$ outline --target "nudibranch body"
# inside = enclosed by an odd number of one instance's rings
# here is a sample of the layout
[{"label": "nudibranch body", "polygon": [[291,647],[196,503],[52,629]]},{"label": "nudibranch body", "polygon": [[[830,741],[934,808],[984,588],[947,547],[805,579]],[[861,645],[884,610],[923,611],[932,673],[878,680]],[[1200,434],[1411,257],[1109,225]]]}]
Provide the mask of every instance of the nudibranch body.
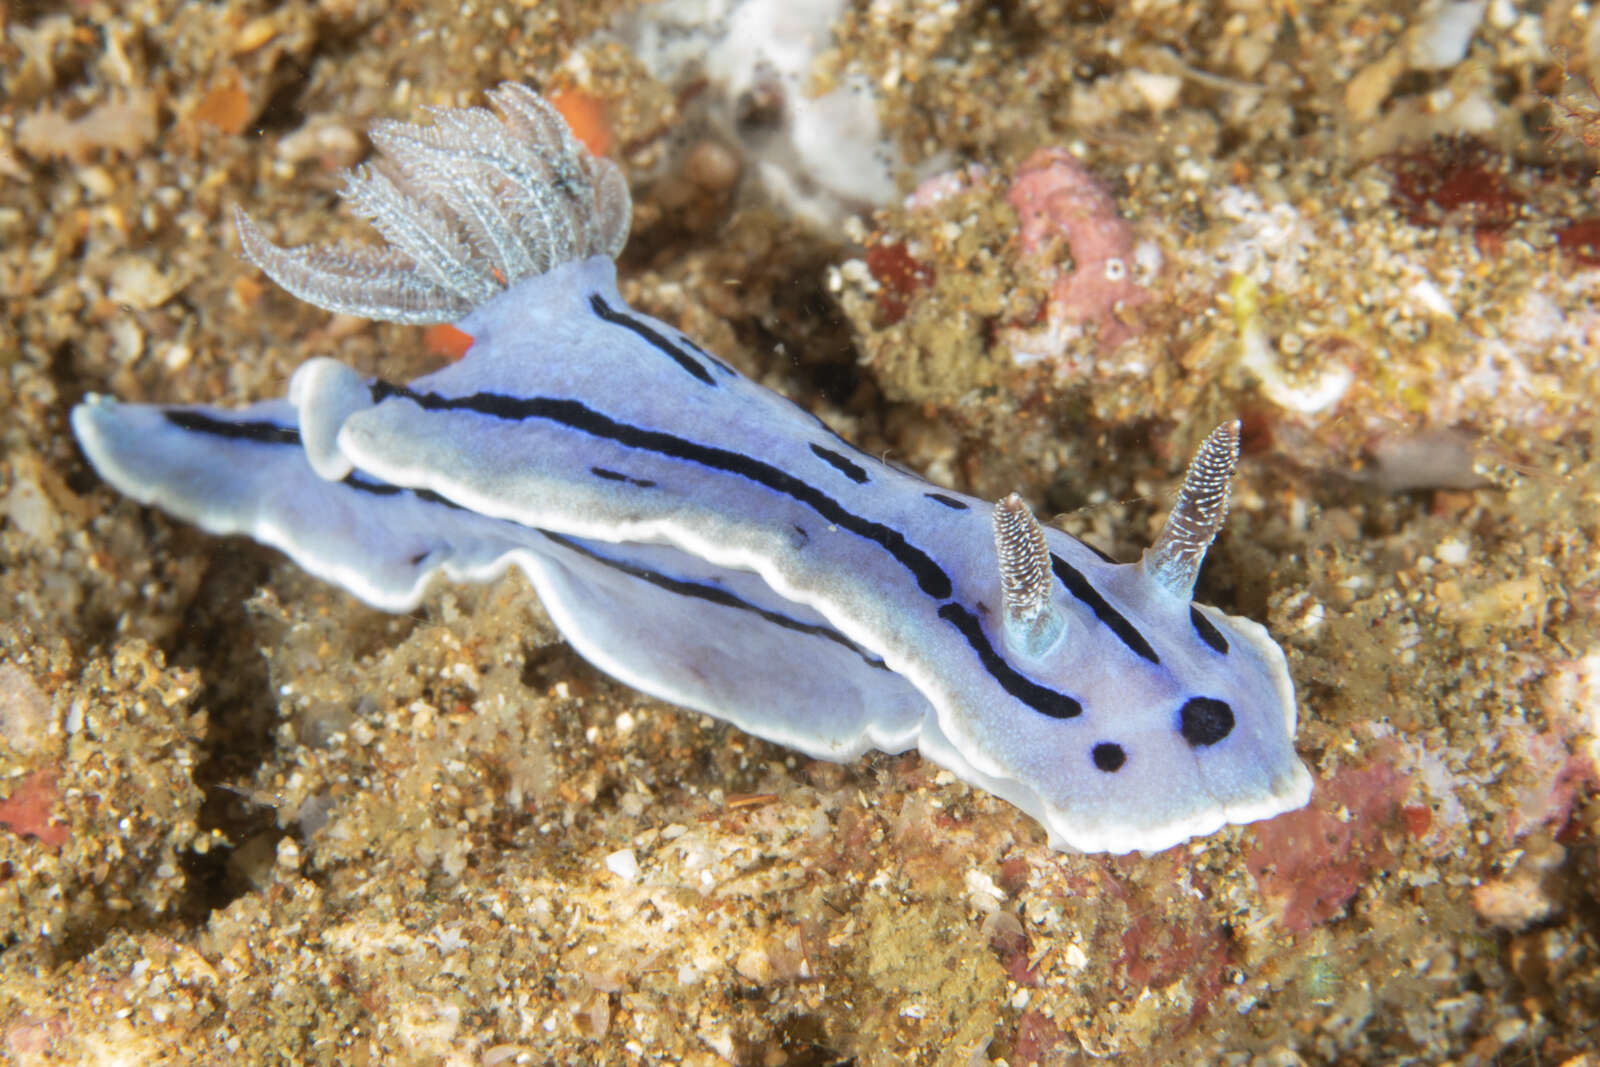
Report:
[{"label": "nudibranch body", "polygon": [[800,408],[747,380],[671,326],[630,310],[616,289],[614,262],[629,229],[629,191],[614,165],[588,155],[535,93],[511,84],[490,93],[499,110],[439,109],[430,127],[383,122],[372,133],[383,159],[351,177],[345,195],[390,242],[387,251],[281,250],[240,214],[244,252],[287,290],[324,309],[400,322],[454,322],[474,341],[461,361],[404,385],[368,379],[329,359],[312,359],[293,375],[288,397],[237,410],[116,403],[93,395],[73,412],[73,427],[92,465],[120,491],[216,533],[243,533],[284,551],[309,571],[388,611],[412,608],[434,575],[479,582],[520,566],[565,637],[593,664],[633,686],[825,760],[912,748],[1038,818],[1057,847],[1093,851],[1150,850],[1304,805],[1312,785],[1292,746],[1297,708],[1284,654],[1259,624],[1191,602],[1196,572],[1223,519],[1238,443],[1236,423],[1218,428],[1201,447],[1165,530],[1139,563],[1118,565],[1064,532],[1041,526],[1017,496],[995,505],[940,488],[860,452]]}]

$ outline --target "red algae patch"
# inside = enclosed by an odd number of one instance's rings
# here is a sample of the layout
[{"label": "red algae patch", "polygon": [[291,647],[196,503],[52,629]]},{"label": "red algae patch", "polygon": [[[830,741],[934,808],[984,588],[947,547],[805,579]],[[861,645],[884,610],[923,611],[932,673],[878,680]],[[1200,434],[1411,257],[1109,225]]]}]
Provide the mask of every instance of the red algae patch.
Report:
[{"label": "red algae patch", "polygon": [[1244,862],[1264,894],[1278,903],[1286,930],[1297,934],[1339,916],[1374,872],[1392,859],[1392,851],[1384,836],[1395,828],[1396,815],[1408,790],[1408,781],[1386,765],[1376,764],[1369,767],[1343,770],[1330,780],[1318,784],[1310,807],[1258,824]]},{"label": "red algae patch", "polygon": [[1556,244],[1574,263],[1583,268],[1600,268],[1600,217],[1588,217],[1569,222],[1558,228],[1555,235]]},{"label": "red algae patch", "polygon": [[1437,227],[1449,222],[1481,230],[1501,230],[1513,221],[1525,199],[1512,188],[1508,176],[1508,161],[1472,139],[1455,139],[1391,156],[1385,161],[1394,176],[1394,200],[1415,227]]},{"label": "red algae patch", "polygon": [[864,259],[868,270],[879,285],[878,302],[883,324],[887,326],[900,322],[905,317],[910,299],[919,291],[931,284],[932,272],[909,254],[905,241],[874,243],[865,250]]},{"label": "red algae patch", "polygon": [[54,848],[64,843],[69,835],[69,828],[52,817],[54,806],[60,798],[56,772],[49,769],[39,769],[12,785],[9,793],[0,803],[0,824],[17,834],[32,837],[47,846]]}]

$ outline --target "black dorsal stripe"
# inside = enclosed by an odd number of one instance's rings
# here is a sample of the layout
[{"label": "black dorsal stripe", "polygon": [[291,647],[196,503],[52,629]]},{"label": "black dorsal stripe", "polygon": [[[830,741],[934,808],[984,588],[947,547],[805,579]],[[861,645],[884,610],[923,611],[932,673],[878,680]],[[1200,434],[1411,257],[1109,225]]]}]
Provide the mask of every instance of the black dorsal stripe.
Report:
[{"label": "black dorsal stripe", "polygon": [[605,480],[631,484],[638,487],[645,488],[654,487],[657,483],[651,480],[636,478],[620,472],[597,466],[591,466],[589,472]]},{"label": "black dorsal stripe", "polygon": [[1226,655],[1229,651],[1229,644],[1224,636],[1204,614],[1191,603],[1190,608],[1190,614],[1192,625],[1203,642],[1219,653]]},{"label": "black dorsal stripe", "polygon": [[280,425],[266,420],[232,421],[217,418],[197,411],[174,409],[162,413],[169,423],[183,430],[229,439],[276,445],[300,445],[301,440],[297,429]]},{"label": "black dorsal stripe", "polygon": [[954,591],[949,575],[927,554],[909,543],[897,529],[852,513],[822,491],[773,465],[727,449],[702,444],[659,431],[642,428],[612,419],[575,400],[545,397],[522,398],[483,392],[457,398],[416,391],[380,381],[371,386],[376,402],[391,397],[407,399],[430,411],[467,411],[510,421],[537,419],[555,422],[597,438],[741,477],[797,501],[840,528],[878,544],[911,573],[924,594],[943,601]]},{"label": "black dorsal stripe", "polygon": [[[352,472],[340,481],[342,485],[372,495],[385,497],[408,493],[422,501],[458,511],[468,511],[465,507],[431,490],[406,488],[383,482],[375,481]],[[494,520],[504,522],[509,520]]]},{"label": "black dorsal stripe", "polygon": [[738,372],[724,361],[708,351],[687,336],[680,335],[680,340],[696,353],[711,362],[720,369],[731,376],[737,376]]},{"label": "black dorsal stripe", "polygon": [[830,627],[801,621],[756,605],[718,586],[671,577],[638,565],[607,557],[588,547],[564,536],[541,530],[545,538],[607,567],[669,592],[720,606],[752,613],[769,623],[791,631],[825,639],[857,654],[872,668],[885,670],[889,669],[881,660]]},{"label": "black dorsal stripe", "polygon": [[[172,410],[162,412],[165,418],[180,429],[224,438],[276,445],[298,446],[302,443],[297,430],[263,420],[232,422],[194,411]],[[455,510],[468,510],[432,490],[407,488],[374,480],[352,471],[339,482],[350,488],[370,495],[386,497],[409,493],[421,500]]]},{"label": "black dorsal stripe", "polygon": [[[928,555],[908,542],[899,531],[849,512],[826,494],[776,467],[729,450],[709,446],[612,420],[576,401],[541,397],[522,399],[493,393],[450,398],[380,381],[370,386],[375,403],[392,397],[410,400],[429,412],[462,410],[508,420],[543,419],[628,447],[694,463],[750,480],[807,506],[831,524],[877,543],[912,574],[923,593],[943,601],[954,592],[948,574]],[[1068,719],[1083,714],[1080,701],[1031,681],[1005,661],[984,634],[978,617],[959,603],[942,604],[938,616],[955,626],[978,657],[982,666],[1009,695],[1049,718]],[[756,613],[767,621],[843,644],[877,669],[889,668],[835,630],[795,620],[750,604],[717,587],[675,579],[590,553],[595,560],[671,591]],[[300,445],[298,431],[263,420],[232,422],[194,411],[166,411],[163,416],[180,429],[221,437],[278,445]],[[385,497],[410,492],[418,499],[460,511],[462,506],[429,489],[407,489],[352,473],[341,483],[359,492]],[[961,502],[929,492],[927,496],[947,506],[966,509]],[[546,531],[539,532],[575,551],[587,551]],[[619,473],[600,468],[591,468],[600,478]]]},{"label": "black dorsal stripe", "polygon": [[[301,438],[295,428],[281,426],[266,420],[228,421],[195,411],[169,410],[162,413],[169,422],[183,430],[224,438],[272,445],[301,446]],[[468,510],[432,490],[406,488],[374,480],[353,472],[340,480],[342,485],[370,495],[387,497],[409,492],[419,499],[455,510]]]},{"label": "black dorsal stripe", "polygon": [[1134,653],[1154,664],[1160,664],[1159,657],[1140,632],[1099,594],[1084,576],[1059,556],[1052,554],[1052,569],[1071,594],[1091,609],[1098,620],[1104,624]]},{"label": "black dorsal stripe", "polygon": [[1112,557],[1101,549],[1090,543],[1074,536],[1073,540],[1096,556],[1103,562],[1113,565],[1120,565],[1118,560]]},{"label": "black dorsal stripe", "polygon": [[809,447],[813,453],[853,481],[859,484],[866,483],[869,479],[865,470],[861,467],[840,454],[831,451],[813,442]]},{"label": "black dorsal stripe", "polygon": [[385,497],[398,495],[410,491],[402,487],[387,483],[374,481],[351,472],[340,482],[350,488],[372,495]]},{"label": "black dorsal stripe", "polygon": [[946,495],[934,492],[926,492],[924,496],[948,508],[955,510],[968,510],[970,506],[961,501]]},{"label": "black dorsal stripe", "polygon": [[[534,529],[545,538],[608,567],[672,593],[755,614],[764,620],[785,629],[826,639],[859,655],[867,665],[875,669],[888,670],[886,664],[837,631],[822,625],[803,622],[758,606],[716,586],[674,578],[646,568],[609,558],[569,538],[541,529]],[[343,479],[343,484],[359,491],[378,496],[390,496],[412,491],[420,499],[454,509],[461,507],[429,490],[409,490],[386,483],[369,480],[353,474]],[[429,553],[423,553],[411,559],[412,566],[420,564]]]},{"label": "black dorsal stripe", "polygon": [[699,362],[646,323],[624,312],[611,308],[599,294],[591,294],[590,303],[593,310],[600,318],[608,323],[624,327],[676,361],[682,368],[706,384],[715,386],[716,382],[709,371]]},{"label": "black dorsal stripe", "polygon": [[960,604],[952,602],[940,607],[939,616],[957,628],[977,655],[984,668],[1009,695],[1044,715],[1058,719],[1074,718],[1082,714],[1082,705],[1074,698],[1040,685],[1022,675],[999,655],[984,634],[978,617]]}]

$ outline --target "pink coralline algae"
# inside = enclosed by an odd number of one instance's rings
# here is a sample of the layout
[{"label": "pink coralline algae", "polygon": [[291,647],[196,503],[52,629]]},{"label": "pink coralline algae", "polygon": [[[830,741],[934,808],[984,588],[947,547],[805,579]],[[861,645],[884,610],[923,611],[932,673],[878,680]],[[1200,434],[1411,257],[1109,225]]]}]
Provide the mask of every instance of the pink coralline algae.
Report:
[{"label": "pink coralline algae", "polygon": [[68,828],[52,819],[51,811],[59,796],[55,773],[51,769],[33,771],[13,787],[9,796],[0,801],[0,825],[19,835],[32,837],[52,848],[58,848],[65,843],[69,834]]},{"label": "pink coralline algae", "polygon": [[1280,902],[1285,928],[1294,934],[1339,916],[1375,870],[1389,862],[1393,855],[1385,834],[1411,828],[1412,821],[1402,817],[1401,804],[1409,791],[1409,780],[1382,761],[1368,767],[1343,769],[1334,778],[1320,784],[1309,807],[1260,823],[1245,863],[1264,895]]},{"label": "pink coralline algae", "polygon": [[1029,1010],[1019,1017],[1015,1034],[1008,1057],[1008,1061],[1031,1065],[1052,1062],[1066,1062],[1063,1047],[1076,1047],[1077,1043],[1050,1018],[1036,1010]]},{"label": "pink coralline algae", "polygon": [[[1136,251],[1133,227],[1119,215],[1116,202],[1084,165],[1063,148],[1038,149],[1020,167],[1006,195],[1019,217],[1019,246],[1022,262],[1032,264],[1049,282],[1049,295],[1043,329],[1017,332],[1010,340],[1018,363],[1061,356],[1068,345],[1092,328],[1101,350],[1108,351],[1138,334],[1140,328],[1123,313],[1149,299],[1147,291],[1135,281]],[[1064,252],[1070,252],[1070,269],[1063,269]]]}]

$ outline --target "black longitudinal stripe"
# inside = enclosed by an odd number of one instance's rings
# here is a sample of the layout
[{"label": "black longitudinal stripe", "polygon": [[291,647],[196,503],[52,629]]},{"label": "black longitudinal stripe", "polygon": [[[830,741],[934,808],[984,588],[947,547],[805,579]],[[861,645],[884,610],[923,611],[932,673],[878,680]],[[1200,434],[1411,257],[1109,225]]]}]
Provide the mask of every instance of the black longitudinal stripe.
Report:
[{"label": "black longitudinal stripe", "polygon": [[1155,664],[1161,663],[1159,657],[1139,631],[1101,596],[1080,572],[1072,567],[1058,555],[1052,554],[1052,569],[1071,594],[1091,609],[1098,620],[1104,624],[1136,654]]},{"label": "black longitudinal stripe", "polygon": [[884,463],[877,457],[868,455],[841,434],[814,412],[805,412],[817,426],[841,447],[872,463]]},{"label": "black longitudinal stripe", "polygon": [[[172,424],[184,430],[225,438],[273,445],[300,446],[302,441],[296,428],[283,426],[264,420],[234,422],[220,419],[196,411],[168,410],[162,414]],[[340,480],[343,485],[372,495],[391,496],[409,491],[419,499],[456,510],[468,509],[431,490],[406,488],[376,481],[352,473]]]},{"label": "black longitudinal stripe", "polygon": [[1190,608],[1191,623],[1201,639],[1209,646],[1225,656],[1229,651],[1229,644],[1224,635],[1191,603]]},{"label": "black longitudinal stripe", "polygon": [[946,495],[934,492],[928,492],[923,495],[928,498],[948,508],[955,510],[968,510],[970,506],[961,501]]},{"label": "black longitudinal stripe", "polygon": [[814,443],[809,446],[814,454],[859,485],[869,480],[866,471],[858,465],[841,455]]},{"label": "black longitudinal stripe", "polygon": [[388,497],[408,492],[422,501],[458,511],[469,511],[465,507],[431,490],[425,489],[409,488],[372,480],[352,472],[341,480],[341,484],[371,495]]},{"label": "black longitudinal stripe", "polygon": [[722,360],[686,336],[681,336],[680,340],[696,353],[706,359],[731,376],[737,376],[738,372]]},{"label": "black longitudinal stripe", "polygon": [[640,566],[607,557],[567,537],[546,531],[540,531],[547,539],[605,566],[671,593],[754,614],[763,620],[790,631],[819,637],[837,644],[859,655],[869,666],[888,671],[886,664],[831,627],[801,621],[758,606],[718,586],[674,578]]},{"label": "black longitudinal stripe", "polygon": [[[564,536],[539,529],[545,538],[606,566],[667,591],[731,608],[752,612],[768,622],[789,630],[820,637],[838,644],[859,655],[870,666],[876,669],[889,670],[885,664],[837,631],[825,626],[807,623],[761,608],[718,587],[670,577],[642,567],[606,557]],[[457,509],[461,506],[428,490],[411,490],[350,474],[342,482],[357,490],[379,496],[391,496],[410,491],[426,501]],[[412,558],[414,567],[427,557],[427,552]]]},{"label": "black longitudinal stripe", "polygon": [[1103,562],[1114,565],[1119,565],[1118,561],[1102,550],[1092,544],[1081,539],[1082,538],[1072,537],[1077,543],[1095,555]]},{"label": "black longitudinal stripe", "polygon": [[[785,629],[826,639],[859,655],[868,666],[882,670],[890,670],[882,660],[872,655],[834,629],[817,624],[806,623],[760,607],[716,586],[673,578],[649,569],[606,557],[567,537],[543,530],[538,530],[545,538],[603,565],[672,593],[755,614],[763,620]],[[350,474],[343,480],[344,484],[360,491],[379,496],[391,496],[410,491],[426,501],[457,509],[461,507],[429,490],[411,490]],[[419,564],[429,553],[423,553],[411,559],[413,566]]]},{"label": "black longitudinal stripe", "polygon": [[[912,573],[924,593],[941,601],[953,593],[948,573],[895,529],[852,514],[817,489],[777,468],[741,454],[617,422],[576,401],[547,398],[520,399],[491,393],[452,399],[378,381],[371,386],[374,401],[397,397],[411,400],[426,410],[464,410],[515,421],[530,418],[549,419],[596,437],[734,474],[796,499],[834,525],[879,544]],[[986,638],[976,615],[955,602],[940,607],[939,616],[955,626],[978,656],[983,667],[1008,694],[1050,718],[1073,718],[1083,713],[1079,701],[1029,680],[1003,659]],[[266,421],[230,422],[195,412],[169,411],[163,414],[179,428],[223,437],[272,444],[300,445],[298,431]],[[372,495],[387,496],[409,491],[419,499],[458,510],[466,509],[433,491],[424,489],[410,490],[350,474],[342,483]],[[753,606],[715,587],[679,583],[699,591],[677,590],[687,595],[714,594],[760,614],[776,625],[812,626]],[[889,669],[835,631],[819,627],[809,632],[846,644],[876,668]],[[597,558],[601,562],[620,567],[630,566]],[[666,583],[679,581],[655,575]]]},{"label": "black longitudinal stripe", "polygon": [[896,528],[855,515],[815,487],[774,466],[733,451],[690,441],[664,432],[646,429],[614,420],[574,400],[545,397],[522,398],[483,392],[457,398],[415,391],[380,381],[371,386],[375,402],[394,396],[409,400],[430,411],[467,411],[510,421],[545,419],[598,438],[738,476],[796,500],[836,526],[878,544],[912,574],[925,595],[942,600],[952,595],[950,576],[927,554],[909,543]]},{"label": "black longitudinal stripe", "polygon": [[386,483],[371,481],[352,472],[341,480],[342,484],[359,491],[378,496],[392,496],[409,491],[402,487]]},{"label": "black longitudinal stripe", "polygon": [[163,414],[167,421],[180,429],[228,439],[248,441],[265,444],[298,445],[302,442],[297,429],[278,425],[267,420],[241,421],[231,421],[217,418],[197,411],[181,410],[165,410]]},{"label": "black longitudinal stripe", "polygon": [[699,362],[646,323],[624,312],[614,309],[598,294],[591,294],[590,303],[593,310],[600,318],[608,323],[621,326],[629,330],[676,361],[682,368],[706,384],[713,386],[717,384],[707,369]]},{"label": "black longitudinal stripe", "polygon": [[613,481],[629,483],[642,488],[654,487],[657,483],[651,480],[635,478],[626,474],[597,466],[590,466],[590,472],[603,479]]},{"label": "black longitudinal stripe", "polygon": [[[225,438],[274,445],[301,446],[301,439],[297,429],[262,420],[236,422],[220,419],[196,411],[169,410],[162,413],[171,424],[187,431]],[[429,489],[411,489],[373,480],[352,472],[339,481],[348,487],[375,496],[392,496],[408,492],[422,500],[456,510],[468,509]]]},{"label": "black longitudinal stripe", "polygon": [[952,602],[941,606],[938,613],[940,617],[955,626],[976,653],[985,669],[1008,694],[1042,714],[1057,719],[1072,718],[1082,714],[1082,706],[1076,699],[1033,682],[1018,672],[997,653],[984,634],[978,617],[960,604]]}]

